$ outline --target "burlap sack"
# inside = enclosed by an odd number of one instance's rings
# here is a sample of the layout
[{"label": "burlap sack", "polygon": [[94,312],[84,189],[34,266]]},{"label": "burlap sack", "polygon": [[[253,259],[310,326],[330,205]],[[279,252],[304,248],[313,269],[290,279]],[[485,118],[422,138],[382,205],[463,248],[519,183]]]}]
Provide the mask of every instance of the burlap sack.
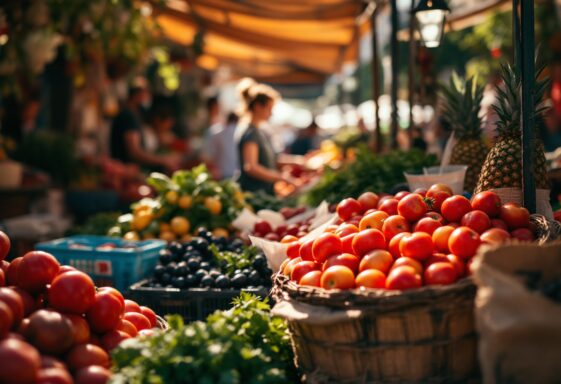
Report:
[{"label": "burlap sack", "polygon": [[[536,207],[537,213],[542,215],[551,220],[553,219],[553,211],[550,202],[550,191],[545,189],[538,189],[536,193]],[[499,195],[503,203],[512,202],[522,205],[522,193],[521,189],[513,188],[501,188],[497,189],[492,190]]]},{"label": "burlap sack", "polygon": [[479,357],[484,383],[561,383],[561,304],[548,299],[538,291],[529,289],[528,285],[539,286],[544,283],[561,278],[561,243],[555,243],[548,245],[512,245],[482,251],[474,264],[475,278],[478,288],[476,299],[476,324],[480,335],[479,350]]}]

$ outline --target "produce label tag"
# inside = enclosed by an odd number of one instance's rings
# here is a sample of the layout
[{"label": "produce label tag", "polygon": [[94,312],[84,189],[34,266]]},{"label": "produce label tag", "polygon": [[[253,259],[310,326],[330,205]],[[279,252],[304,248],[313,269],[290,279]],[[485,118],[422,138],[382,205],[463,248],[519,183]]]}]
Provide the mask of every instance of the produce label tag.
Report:
[{"label": "produce label tag", "polygon": [[94,266],[94,274],[97,275],[106,276],[110,276],[113,274],[112,269],[112,265],[111,261],[107,260],[96,260]]}]

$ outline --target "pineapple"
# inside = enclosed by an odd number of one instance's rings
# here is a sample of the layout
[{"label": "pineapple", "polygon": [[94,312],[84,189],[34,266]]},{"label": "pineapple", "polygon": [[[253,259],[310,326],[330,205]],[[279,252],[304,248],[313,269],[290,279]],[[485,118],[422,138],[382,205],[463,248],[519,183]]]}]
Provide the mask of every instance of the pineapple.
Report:
[{"label": "pineapple", "polygon": [[474,78],[467,80],[461,79],[454,73],[450,80],[450,85],[442,87],[442,97],[444,101],[444,106],[443,117],[454,131],[454,135],[457,141],[452,150],[450,162],[451,165],[468,165],[464,183],[464,190],[471,192],[474,190],[483,164],[488,153],[488,149],[481,137],[481,130],[482,122],[479,116],[480,106],[483,95],[483,86],[478,85]]},{"label": "pineapple", "polygon": [[[486,159],[475,191],[476,193],[487,190],[501,188],[522,188],[521,109],[521,79],[510,65],[503,65],[501,75],[505,86],[497,88],[497,99],[493,107],[499,117],[496,124],[497,136],[495,143]],[[543,142],[536,138],[535,144],[534,172],[537,189],[549,189]],[[543,67],[536,71],[535,94],[536,105],[535,112],[535,121],[538,125],[546,108],[540,103],[549,82],[548,80],[539,80]]]}]

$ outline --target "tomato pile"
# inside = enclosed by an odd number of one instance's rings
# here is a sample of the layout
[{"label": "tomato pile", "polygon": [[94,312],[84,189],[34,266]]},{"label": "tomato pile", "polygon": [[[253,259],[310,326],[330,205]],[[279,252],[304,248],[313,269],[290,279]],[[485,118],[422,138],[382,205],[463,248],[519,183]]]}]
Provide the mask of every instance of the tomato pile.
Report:
[{"label": "tomato pile", "polygon": [[125,299],[119,291],[111,287],[96,288],[90,277],[70,266],[61,266],[51,254],[40,251],[33,251],[15,259],[10,263],[5,260],[10,248],[10,239],[0,231],[0,361],[5,362],[0,370],[0,383],[20,384],[33,383],[87,384],[108,382],[110,375],[110,361],[109,352],[122,341],[139,335],[154,335],[153,328],[157,327],[157,317],[152,310]]},{"label": "tomato pile", "polygon": [[490,191],[482,192],[474,196],[471,201],[460,195],[454,195],[448,186],[436,183],[427,190],[417,190],[413,192],[400,192],[393,196],[379,196],[371,192],[364,193],[358,199],[348,198],[341,201],[336,208],[338,219],[337,223],[328,227],[319,237],[303,242],[295,238],[288,243],[287,258],[281,267],[282,273],[301,285],[321,287],[325,289],[380,288],[392,290],[406,290],[428,285],[449,285],[469,274],[473,257],[482,243],[501,244],[513,238],[523,241],[531,241],[535,238],[530,228],[529,211],[513,203],[503,204],[498,195]]}]

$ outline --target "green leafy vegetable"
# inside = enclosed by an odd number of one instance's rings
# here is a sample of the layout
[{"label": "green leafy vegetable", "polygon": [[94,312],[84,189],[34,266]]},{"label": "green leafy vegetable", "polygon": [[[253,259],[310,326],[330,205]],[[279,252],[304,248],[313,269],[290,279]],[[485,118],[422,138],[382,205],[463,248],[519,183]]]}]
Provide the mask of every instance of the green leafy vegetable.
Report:
[{"label": "green leafy vegetable", "polygon": [[282,319],[270,316],[270,304],[248,293],[244,293],[234,301],[234,307],[227,311],[218,311],[208,317],[206,322],[196,322],[185,326],[179,316],[175,315],[168,318],[170,329],[149,338],[132,339],[121,344],[113,353],[114,369],[116,373],[111,380],[111,384],[144,384],[167,383],[212,384],[216,383],[229,384],[257,384],[298,382],[293,362],[293,356],[286,324]]}]

